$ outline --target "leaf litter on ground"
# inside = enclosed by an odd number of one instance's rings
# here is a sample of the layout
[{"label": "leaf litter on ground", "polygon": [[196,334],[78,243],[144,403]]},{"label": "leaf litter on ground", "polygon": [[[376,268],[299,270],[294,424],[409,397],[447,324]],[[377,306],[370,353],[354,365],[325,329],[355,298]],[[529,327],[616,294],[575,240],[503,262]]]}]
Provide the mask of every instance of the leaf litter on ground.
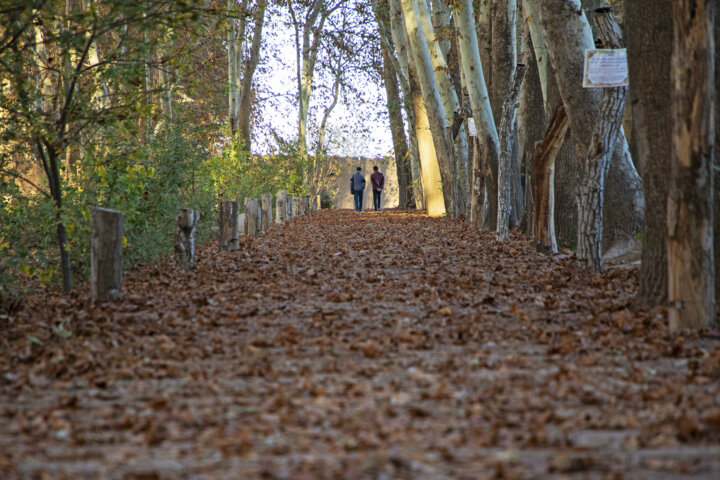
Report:
[{"label": "leaf litter on ground", "polygon": [[214,244],[199,245],[197,269],[177,273],[171,260],[127,273],[123,301],[91,306],[87,287],[68,293],[49,291],[30,298],[20,313],[0,318],[0,471],[2,478],[428,478],[712,478],[720,473],[720,334],[717,330],[669,335],[663,309],[633,312],[630,307],[637,289],[636,268],[612,268],[600,275],[580,270],[572,255],[546,256],[536,252],[529,240],[515,233],[507,243],[496,243],[491,232],[475,230],[458,221],[393,210],[380,212],[322,211],[273,228],[264,238],[241,240],[240,251],[218,253]]}]

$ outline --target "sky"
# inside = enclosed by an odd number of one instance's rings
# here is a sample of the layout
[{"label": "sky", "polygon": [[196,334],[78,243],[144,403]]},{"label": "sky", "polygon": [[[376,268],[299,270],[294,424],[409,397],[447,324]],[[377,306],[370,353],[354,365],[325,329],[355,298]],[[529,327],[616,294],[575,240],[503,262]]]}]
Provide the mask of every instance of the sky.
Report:
[{"label": "sky", "polygon": [[[265,27],[265,54],[255,77],[261,86],[259,95],[260,123],[255,129],[255,143],[258,153],[266,153],[276,148],[276,143],[271,132],[272,128],[285,139],[297,138],[298,115],[296,98],[297,92],[296,67],[293,29],[283,24],[279,16],[271,16]],[[384,85],[359,78],[354,84],[359,93],[345,91],[329,118],[326,134],[330,141],[329,153],[335,155],[366,156],[383,156],[391,150],[392,143],[387,114]],[[315,88],[310,100],[310,124],[319,124],[325,105],[330,103],[330,93],[327,87],[331,81],[328,75],[316,71]],[[309,127],[308,147],[312,150],[312,143],[316,137]],[[378,102],[364,102],[361,98],[382,100]]]}]

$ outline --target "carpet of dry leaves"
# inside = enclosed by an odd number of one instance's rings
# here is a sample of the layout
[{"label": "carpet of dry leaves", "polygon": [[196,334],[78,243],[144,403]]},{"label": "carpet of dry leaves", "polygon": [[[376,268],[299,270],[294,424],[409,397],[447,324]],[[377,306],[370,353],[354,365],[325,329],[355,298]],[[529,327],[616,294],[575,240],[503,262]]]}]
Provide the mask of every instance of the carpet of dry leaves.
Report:
[{"label": "carpet of dry leaves", "polygon": [[171,260],[126,274],[123,302],[90,307],[87,286],[69,294],[48,293],[32,298],[22,312],[0,318],[0,479],[204,479],[237,478],[299,479],[666,478],[720,478],[720,331],[669,336],[661,311],[629,312],[636,289],[636,269],[617,267],[600,276],[582,272],[571,255],[542,256],[520,235],[501,245],[489,233],[471,229],[460,222],[395,211],[380,212],[322,211],[273,229],[266,237],[242,242],[240,251],[217,253],[215,245],[200,246],[198,267],[190,273],[176,273]]}]

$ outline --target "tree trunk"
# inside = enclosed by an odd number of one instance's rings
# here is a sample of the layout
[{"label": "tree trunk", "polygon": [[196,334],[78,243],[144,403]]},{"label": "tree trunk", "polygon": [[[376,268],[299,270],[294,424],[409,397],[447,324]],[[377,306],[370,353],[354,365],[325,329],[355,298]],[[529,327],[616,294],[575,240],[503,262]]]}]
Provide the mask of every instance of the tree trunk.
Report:
[{"label": "tree trunk", "polygon": [[[491,218],[492,224],[488,225],[494,228],[497,215],[497,172],[500,148],[498,135],[486,86],[485,81],[478,42],[474,28],[472,0],[463,0],[461,8],[454,12],[455,25],[459,35],[458,43],[463,71],[478,136],[478,144],[473,155],[473,169],[471,195],[471,224],[480,227],[482,206],[484,203],[481,183],[483,178],[488,179],[490,206],[487,216]],[[483,169],[481,163],[487,163],[490,171]]]},{"label": "tree trunk", "polygon": [[[232,13],[235,9],[235,0],[227,0],[227,10],[230,24],[227,32],[228,54],[228,121],[230,126],[231,132],[235,132],[237,122],[236,118],[237,102],[237,69],[238,69],[236,52],[238,49],[236,31],[237,27]],[[149,72],[145,75],[149,76]],[[149,69],[149,62],[147,67]]]},{"label": "tree trunk", "polygon": [[667,252],[666,243],[668,176],[671,151],[671,129],[670,110],[671,86],[670,79],[672,48],[672,0],[634,0],[625,4],[625,22],[628,35],[628,56],[630,80],[629,103],[632,109],[634,134],[642,172],[645,202],[644,225],[642,236],[642,259],[638,276],[639,287],[634,306],[641,308],[649,308],[667,303]]},{"label": "tree trunk", "polygon": [[[604,183],[610,161],[620,130],[626,87],[605,88],[601,93],[591,89],[582,88],[582,80],[585,49],[594,48],[594,41],[584,13],[578,15],[580,5],[577,0],[562,1],[558,0],[539,0],[537,6],[541,14],[541,25],[560,91],[574,137],[577,154],[581,158],[577,199],[578,215],[578,251],[580,260],[588,267],[598,271],[602,271],[602,214]],[[613,47],[615,42],[619,42],[619,31],[611,13],[607,12],[603,17],[607,28],[602,29],[603,44]],[[564,32],[562,39],[559,32]]]},{"label": "tree trunk", "polygon": [[381,44],[383,60],[383,75],[387,99],[387,106],[391,132],[393,141],[393,149],[396,162],[400,208],[405,209],[409,203],[408,198],[411,194],[409,187],[411,180],[411,173],[407,159],[408,150],[401,110],[402,106],[399,94],[397,75],[395,69],[390,60],[388,50]]},{"label": "tree trunk", "polygon": [[501,152],[498,173],[498,199],[497,240],[503,242],[509,239],[510,218],[512,209],[512,169],[511,165],[515,162],[512,155],[518,151],[512,147],[517,138],[517,119],[516,115],[520,90],[525,71],[525,65],[519,65],[515,71],[511,89],[508,94],[502,108],[500,131],[501,145]]},{"label": "tree trunk", "polygon": [[[475,10],[475,28],[479,49],[479,55],[484,73],[484,80],[488,93],[491,89],[492,75],[492,28],[493,24],[492,19],[492,15],[493,7],[491,1],[480,1]],[[466,2],[463,0],[463,9],[465,9]],[[472,13],[472,10],[467,11]],[[454,15],[458,14],[455,11]]]},{"label": "tree trunk", "polygon": [[[720,296],[720,192],[717,191],[720,185],[720,151],[718,151],[720,143],[720,63],[716,56],[715,65],[715,97],[714,106],[715,144],[713,152],[713,183],[713,226],[715,282],[715,291],[716,301]],[[720,50],[720,8],[716,7],[713,12],[715,12],[713,29],[716,55]]]},{"label": "tree trunk", "polygon": [[[529,26],[530,21],[526,14],[524,24],[524,52],[523,61],[526,66],[526,72],[520,96],[519,123],[518,129],[519,133],[520,155],[524,171],[525,213],[521,225],[527,235],[531,237],[535,237],[534,200],[534,189],[537,185],[533,181],[534,176],[533,165],[533,159],[536,142],[542,141],[545,130],[545,121],[543,97],[537,62]],[[523,8],[525,12],[525,4],[530,2],[523,2]]]},{"label": "tree trunk", "polygon": [[430,56],[414,0],[402,0],[403,15],[408,39],[408,43],[416,75],[410,74],[412,83],[414,76],[419,86],[413,93],[413,100],[419,149],[421,154],[423,189],[429,215],[443,215],[448,211],[451,215],[454,210],[453,201],[454,177],[449,171],[454,163],[452,148],[446,130],[445,118],[434,77]]},{"label": "tree trunk", "polygon": [[489,92],[491,105],[496,126],[501,123],[502,107],[511,89],[517,61],[516,38],[516,0],[495,0],[491,5],[491,43],[492,47],[491,56],[491,76]]},{"label": "tree trunk", "polygon": [[642,187],[642,181],[632,161],[629,150],[629,146],[623,134],[621,134],[616,143],[605,184],[603,230],[603,238],[604,254],[615,246],[626,249],[633,244],[638,243],[637,236],[642,233],[644,218],[645,202]]},{"label": "tree trunk", "polygon": [[243,78],[238,90],[237,101],[238,114],[237,115],[238,129],[244,144],[244,149],[251,152],[251,131],[250,118],[252,110],[252,82],[260,57],[260,52],[262,33],[267,2],[266,0],[260,0],[257,5],[254,15],[254,31],[250,49],[249,56],[244,64]]},{"label": "tree trunk", "polygon": [[286,223],[287,215],[287,209],[288,195],[286,190],[280,190],[277,195],[276,206],[276,224],[282,225]]},{"label": "tree trunk", "polygon": [[451,141],[448,134],[447,124],[439,89],[435,79],[431,57],[426,40],[416,0],[402,0],[403,13],[409,44],[417,74],[438,162],[440,174],[442,181],[442,188],[445,206],[445,212],[452,216],[456,215],[457,197],[457,185],[455,169],[456,162]]},{"label": "tree trunk", "polygon": [[257,237],[259,232],[262,230],[262,211],[260,199],[254,198],[244,198],[245,222],[245,235],[249,237]]},{"label": "tree trunk", "polygon": [[[396,73],[402,74],[406,82],[402,82],[401,85],[407,84],[403,87],[403,105],[405,109],[408,123],[408,145],[410,153],[409,160],[412,179],[412,195],[417,209],[428,209],[422,188],[421,159],[414,107],[416,92],[412,89],[419,89],[416,80],[412,83],[409,65],[409,57],[407,43],[407,35],[405,31],[401,0],[388,0],[390,17],[391,33],[397,56],[400,70]],[[433,151],[432,156],[436,156]]]},{"label": "tree trunk", "polygon": [[713,186],[712,157],[715,132],[713,128],[714,54],[713,23],[715,6],[713,0],[676,0],[673,4],[674,32],[674,46],[672,58],[671,79],[673,90],[671,111],[672,131],[671,170],[668,199],[668,275],[669,323],[671,332],[686,328],[703,328],[716,324],[715,312],[712,228],[713,224]]},{"label": "tree trunk", "polygon": [[261,198],[262,218],[262,226],[261,230],[263,234],[267,234],[272,226],[273,222],[272,219],[272,194],[262,194]]},{"label": "tree trunk", "polygon": [[103,208],[91,207],[91,298],[93,304],[108,301],[114,301],[122,299],[123,255],[122,248],[123,244],[122,213],[118,211]]},{"label": "tree trunk", "polygon": [[[442,46],[442,37],[435,36],[435,30],[428,10],[427,1],[416,1],[420,20],[428,47],[436,84],[445,114],[445,124],[446,128],[453,124],[455,116],[461,112],[461,107],[457,92],[454,86],[450,68]],[[450,216],[457,217],[464,205],[462,197],[462,185],[459,178],[463,163],[468,154],[468,140],[464,129],[460,129],[454,138],[450,139],[453,155],[453,163],[448,174],[453,176],[453,190],[454,210]],[[444,27],[445,32],[451,28],[447,23]],[[435,19],[443,19],[442,14]],[[446,19],[449,21],[449,14]]]},{"label": "tree trunk", "polygon": [[[300,154],[304,159],[307,153],[307,123],[315,66],[318,54],[325,22],[329,13],[325,2],[315,1],[309,7],[306,15],[302,23],[297,19],[292,3],[288,3],[295,31],[296,64],[298,92],[298,139]],[[302,29],[302,42],[299,36]]]},{"label": "tree trunk", "polygon": [[542,142],[537,142],[533,160],[534,183],[535,195],[534,199],[535,211],[534,217],[535,221],[534,227],[538,250],[551,253],[558,253],[558,248],[555,233],[555,183],[554,179],[555,173],[555,164],[557,156],[567,135],[568,127],[567,117],[563,105],[557,108],[555,116],[548,129]]},{"label": "tree trunk", "polygon": [[220,202],[219,211],[219,224],[218,251],[232,251],[239,249],[238,237],[239,239],[238,225],[239,207],[237,201],[227,200]]},{"label": "tree trunk", "polygon": [[181,208],[177,217],[177,226],[174,245],[176,256],[176,265],[179,269],[184,270],[194,269],[195,264],[195,240],[196,228],[202,216],[201,210],[193,210],[189,208]]}]

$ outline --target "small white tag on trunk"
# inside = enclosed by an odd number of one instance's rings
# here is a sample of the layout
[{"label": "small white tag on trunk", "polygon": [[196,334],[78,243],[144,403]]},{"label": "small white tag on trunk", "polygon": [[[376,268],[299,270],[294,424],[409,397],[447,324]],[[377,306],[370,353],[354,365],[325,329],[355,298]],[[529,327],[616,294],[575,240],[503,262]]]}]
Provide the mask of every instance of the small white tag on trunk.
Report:
[{"label": "small white tag on trunk", "polygon": [[467,119],[469,132],[470,136],[477,136],[477,131],[476,126],[474,120],[474,118],[470,117],[468,118]]}]

